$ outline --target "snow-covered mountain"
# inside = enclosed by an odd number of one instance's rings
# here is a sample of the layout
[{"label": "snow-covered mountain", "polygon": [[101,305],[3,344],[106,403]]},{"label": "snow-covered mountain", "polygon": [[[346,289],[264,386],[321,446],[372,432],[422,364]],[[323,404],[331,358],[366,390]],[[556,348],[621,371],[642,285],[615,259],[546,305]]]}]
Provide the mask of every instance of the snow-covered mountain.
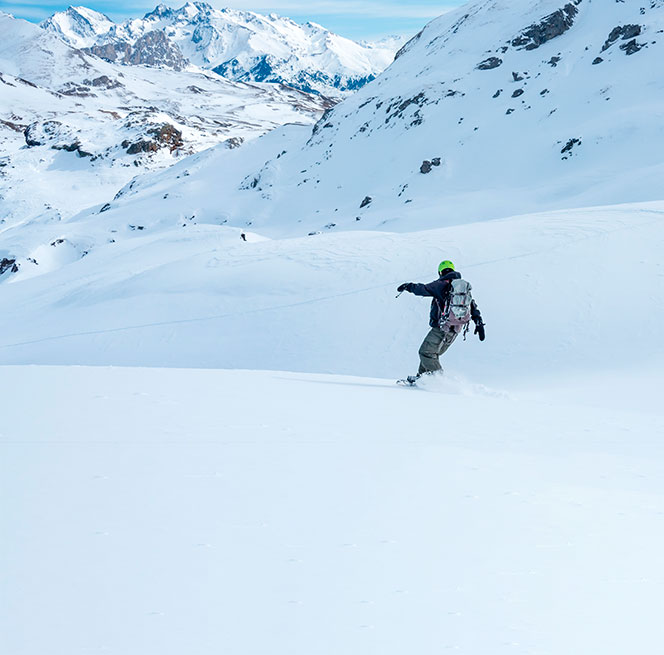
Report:
[{"label": "snow-covered mountain", "polygon": [[[26,179],[22,195],[0,200],[8,218],[0,227],[0,535],[3,587],[0,633],[11,655],[244,653],[434,655],[449,651],[472,655],[650,654],[663,639],[660,604],[664,570],[664,410],[660,399],[664,378],[664,190],[661,56],[664,2],[477,0],[427,26],[382,76],[327,113],[315,126],[284,125],[233,150],[223,145],[184,158],[167,169],[138,177],[74,216],[34,215],[19,221],[16,203],[45,192],[45,175],[60,174],[63,193],[84,193],[93,137],[75,152],[25,144],[23,129],[9,114],[2,130],[24,143],[0,170]],[[0,97],[27,112],[39,104],[68,102],[86,126],[85,103],[124,93],[157,100],[158,110],[214,120],[216,76],[204,73],[194,95],[180,95],[190,72],[109,64],[68,48],[55,66],[32,64],[58,45],[28,39],[21,59],[0,49]],[[418,347],[428,328],[429,300],[395,292],[402,281],[431,281],[442,258],[451,258],[472,287],[487,326],[487,341],[459,338],[443,358],[445,373],[403,390],[393,380],[415,371]],[[265,107],[246,84],[247,104],[231,112],[237,120],[252,108],[266,122]],[[53,135],[46,124],[26,134],[35,142]],[[76,82],[69,95],[41,84]],[[121,116],[133,104],[98,105]],[[186,114],[187,97],[202,103]]]},{"label": "snow-covered mountain", "polygon": [[67,45],[53,34],[27,22],[0,13],[0,128],[0,221],[13,223],[44,214],[48,219],[65,217],[105,198],[142,171],[168,166],[186,155],[220,143],[231,148],[285,123],[312,124],[327,105],[324,100],[280,85],[235,83],[208,71],[194,68],[181,72],[150,67],[126,67],[106,62]]},{"label": "snow-covered mountain", "polygon": [[338,96],[361,87],[376,77],[392,60],[401,42],[400,38],[385,39],[376,43],[358,43],[335,34],[315,23],[300,25],[289,19],[272,14],[265,16],[253,12],[214,8],[205,2],[189,2],[176,10],[161,4],[142,18],[115,24],[103,14],[83,7],[69,7],[65,12],[58,12],[42,23],[44,29],[57,35],[72,46],[83,48],[107,60],[129,64],[141,64],[181,69],[189,62],[237,81],[278,82],[309,92]]},{"label": "snow-covered mountain", "polygon": [[213,151],[183,166],[192,176],[178,179],[180,168],[141,180],[111,204],[118,215],[151,205],[168,190],[177,188],[179,197],[162,206],[162,215],[174,221],[195,201],[199,216],[216,213],[216,195],[224,194],[224,215],[229,224],[253,229],[270,236],[301,235],[324,230],[385,229],[403,231],[541,210],[657,199],[661,198],[664,85],[657,65],[664,53],[664,3],[654,2],[642,8],[631,3],[561,2],[546,0],[535,2],[475,1],[432,22],[402,50],[395,62],[376,80],[327,112],[314,128],[290,128],[267,135],[242,152]]}]

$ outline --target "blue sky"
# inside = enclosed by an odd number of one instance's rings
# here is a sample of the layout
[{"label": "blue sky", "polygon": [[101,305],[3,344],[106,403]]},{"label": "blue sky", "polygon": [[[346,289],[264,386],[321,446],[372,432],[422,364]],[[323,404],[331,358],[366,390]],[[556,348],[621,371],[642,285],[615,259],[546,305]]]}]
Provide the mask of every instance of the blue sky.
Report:
[{"label": "blue sky", "polygon": [[[226,1],[208,0],[209,4],[219,7],[225,6],[265,13],[273,12],[290,17],[299,22],[314,21],[341,35],[356,39],[373,38],[389,34],[413,34],[431,19],[452,8],[463,4],[465,0],[419,0],[412,2],[393,0],[279,0],[274,4],[266,4],[266,0],[232,0]],[[69,3],[55,0],[0,0],[0,9],[31,21],[40,21],[56,11],[64,10],[71,4],[80,4],[104,13],[114,20],[141,16],[155,7],[159,0],[119,0],[114,2],[106,0],[73,0]],[[187,0],[177,0],[163,3],[178,8]]]}]

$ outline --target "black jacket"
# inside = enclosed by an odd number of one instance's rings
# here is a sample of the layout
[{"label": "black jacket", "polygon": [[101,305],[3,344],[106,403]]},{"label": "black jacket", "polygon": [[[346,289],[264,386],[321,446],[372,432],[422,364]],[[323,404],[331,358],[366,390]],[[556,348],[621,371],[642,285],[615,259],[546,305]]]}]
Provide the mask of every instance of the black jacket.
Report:
[{"label": "black jacket", "polygon": [[[428,284],[414,283],[409,283],[406,290],[415,295],[426,297],[433,297],[431,305],[429,326],[439,329],[440,311],[440,307],[444,305],[450,290],[452,281],[462,277],[457,271],[449,271],[440,275],[438,279]],[[471,305],[471,317],[474,322],[481,320],[481,314],[474,300]]]}]

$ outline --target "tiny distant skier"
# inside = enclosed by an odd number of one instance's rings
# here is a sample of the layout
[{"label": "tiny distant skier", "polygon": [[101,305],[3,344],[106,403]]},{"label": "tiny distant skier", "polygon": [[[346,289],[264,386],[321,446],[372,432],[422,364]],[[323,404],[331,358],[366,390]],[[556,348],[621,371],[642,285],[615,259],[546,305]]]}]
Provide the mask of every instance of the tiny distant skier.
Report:
[{"label": "tiny distant skier", "polygon": [[400,285],[397,290],[399,294],[406,291],[418,296],[432,297],[429,324],[431,328],[419,350],[420,363],[417,375],[399,381],[400,384],[414,385],[422,375],[432,374],[443,371],[438,358],[444,354],[461,332],[467,333],[471,319],[475,325],[475,332],[483,342],[485,338],[484,325],[480,311],[471,294],[471,285],[456,271],[453,263],[448,260],[440,262],[438,279],[428,284],[408,282]]}]

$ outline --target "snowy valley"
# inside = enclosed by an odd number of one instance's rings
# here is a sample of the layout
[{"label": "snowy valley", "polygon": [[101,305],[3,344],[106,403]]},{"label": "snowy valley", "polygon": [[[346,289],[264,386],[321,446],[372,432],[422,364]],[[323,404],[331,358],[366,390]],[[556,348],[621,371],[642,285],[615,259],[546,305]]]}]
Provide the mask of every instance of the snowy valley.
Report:
[{"label": "snowy valley", "polygon": [[[107,653],[111,655],[436,654],[450,650],[467,655],[655,652],[664,637],[657,608],[664,577],[664,416],[659,399],[664,378],[664,303],[663,80],[658,67],[664,45],[664,1],[473,0],[424,26],[380,76],[339,101],[267,81],[226,79],[211,71],[230,52],[248,69],[222,25],[243,13],[191,2],[178,11],[161,6],[143,19],[117,24],[79,8],[57,15],[42,28],[0,15],[12,38],[0,44],[0,102],[9,97],[21,122],[5,114],[0,177],[0,478],[2,482],[0,560],[8,593],[0,595],[0,629],[8,655]],[[451,259],[470,282],[487,326],[487,341],[459,338],[442,359],[444,375],[405,389],[393,383],[417,368],[417,350],[427,330],[429,300],[395,292],[403,281],[430,282],[441,259]],[[187,64],[168,66],[124,61],[155,25],[176,44]],[[128,44],[114,63],[83,50]],[[154,151],[127,154],[130,143],[160,142]],[[260,28],[286,29],[284,19],[262,17]],[[192,40],[192,15],[201,16],[200,41]],[[48,128],[46,107],[61,125]]]}]

